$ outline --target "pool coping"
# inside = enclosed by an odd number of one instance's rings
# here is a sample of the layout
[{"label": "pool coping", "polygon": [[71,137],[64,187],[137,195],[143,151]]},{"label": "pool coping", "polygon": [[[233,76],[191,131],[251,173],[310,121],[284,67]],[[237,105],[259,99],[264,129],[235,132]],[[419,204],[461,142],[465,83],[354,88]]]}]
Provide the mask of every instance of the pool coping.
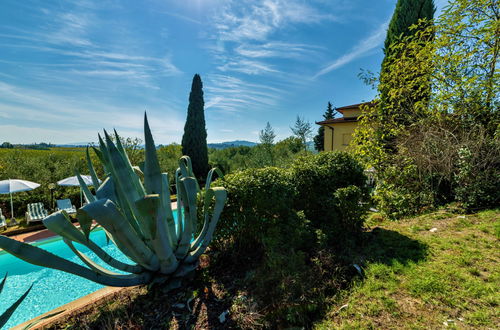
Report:
[{"label": "pool coping", "polygon": [[[29,320],[11,328],[11,330],[18,330],[23,329],[31,323],[35,322],[48,315],[59,312],[61,313],[54,316],[41,321],[30,329],[40,329],[54,322],[67,315],[92,303],[96,303],[120,291],[128,289],[131,287],[112,287],[108,286],[94,292],[72,301]],[[27,243],[34,243],[46,241],[58,235],[46,229],[35,232],[33,232],[12,236],[10,238]],[[29,240],[29,237],[23,237],[29,234],[34,234],[32,235],[41,234],[41,238],[34,240]],[[171,204],[172,210],[177,210],[177,202],[172,202]]]},{"label": "pool coping", "polygon": [[[15,326],[10,330],[19,330],[23,329],[31,323],[40,321],[30,329],[41,329],[70,314],[88,305],[97,303],[109,297],[114,294],[124,290],[129,289],[129,287],[105,287],[85,296],[82,297],[56,308],[25,322]],[[47,316],[58,312],[60,313],[46,319],[41,319]]]}]

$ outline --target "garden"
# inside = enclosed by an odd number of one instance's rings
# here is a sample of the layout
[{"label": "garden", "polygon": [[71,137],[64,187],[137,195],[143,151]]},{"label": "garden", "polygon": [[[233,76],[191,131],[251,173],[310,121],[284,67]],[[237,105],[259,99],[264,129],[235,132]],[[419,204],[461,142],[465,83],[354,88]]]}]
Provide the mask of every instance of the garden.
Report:
[{"label": "garden", "polygon": [[[298,116],[290,137],[277,142],[270,123],[260,132],[260,143],[254,147],[232,147],[220,150],[207,148],[202,83],[198,73],[193,79],[182,145],[156,146],[146,114],[143,140],[126,138],[103,131],[97,144],[84,148],[48,148],[44,150],[0,148],[1,178],[20,177],[43,184],[40,189],[13,195],[15,214],[22,214],[28,202],[41,202],[53,209],[54,199],[69,198],[78,205],[81,189],[86,202],[73,216],[62,210],[49,214],[42,225],[59,236],[58,243],[72,255],[42,248],[52,243],[29,244],[12,238],[12,230],[31,229],[24,223],[0,233],[0,258],[12,255],[47,272],[47,268],[81,283],[81,291],[86,283],[121,288],[76,309],[54,309],[22,326],[55,329],[148,329],[153,328],[200,329],[270,329],[482,328],[500,328],[500,245],[500,95],[497,66],[500,55],[500,7],[492,0],[451,0],[439,18],[434,19],[434,1],[421,0],[421,11],[413,12],[412,1],[399,0],[389,26],[381,74],[363,73],[360,77],[378,91],[377,98],[364,110],[347,151],[310,151],[307,147],[312,128]],[[44,285],[42,279],[15,293],[0,316],[0,328],[22,308],[30,291]],[[94,186],[48,189],[49,184],[72,174],[81,179],[81,173],[88,173]],[[10,274],[0,284],[0,298],[6,302],[1,290],[8,289]],[[0,198],[1,210],[8,210],[9,197]]]}]

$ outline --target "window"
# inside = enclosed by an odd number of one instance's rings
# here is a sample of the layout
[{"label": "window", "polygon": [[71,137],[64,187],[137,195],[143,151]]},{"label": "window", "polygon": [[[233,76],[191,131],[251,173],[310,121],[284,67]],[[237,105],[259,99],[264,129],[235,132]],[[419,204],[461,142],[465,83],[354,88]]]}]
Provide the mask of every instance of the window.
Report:
[{"label": "window", "polygon": [[349,145],[349,143],[351,139],[351,134],[349,133],[344,133],[342,136],[342,144],[345,146]]}]

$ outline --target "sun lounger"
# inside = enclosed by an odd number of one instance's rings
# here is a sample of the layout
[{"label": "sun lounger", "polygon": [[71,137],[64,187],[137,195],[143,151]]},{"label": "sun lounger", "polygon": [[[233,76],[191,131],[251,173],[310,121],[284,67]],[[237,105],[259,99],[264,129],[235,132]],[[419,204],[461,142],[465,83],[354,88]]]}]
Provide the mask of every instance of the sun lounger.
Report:
[{"label": "sun lounger", "polygon": [[73,206],[70,200],[71,199],[65,199],[61,200],[56,200],[57,206],[57,210],[63,210],[67,212],[68,214],[72,214],[76,213],[76,209],[74,205]]},{"label": "sun lounger", "polygon": [[48,216],[48,211],[44,208],[43,203],[39,202],[40,203],[34,203],[28,204],[27,208],[26,217],[27,223],[41,221]]},{"label": "sun lounger", "polygon": [[4,217],[0,208],[0,228],[8,227],[7,226],[5,216]]}]

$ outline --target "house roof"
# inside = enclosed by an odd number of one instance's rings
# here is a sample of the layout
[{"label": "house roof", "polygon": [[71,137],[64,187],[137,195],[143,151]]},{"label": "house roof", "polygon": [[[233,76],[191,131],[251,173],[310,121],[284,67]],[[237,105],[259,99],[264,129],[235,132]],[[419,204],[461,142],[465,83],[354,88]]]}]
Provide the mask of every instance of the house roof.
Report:
[{"label": "house roof", "polygon": [[344,110],[355,110],[360,109],[361,106],[365,105],[372,106],[376,104],[373,102],[364,102],[362,103],[361,103],[345,106],[337,108],[336,109],[338,112],[343,113]]},{"label": "house roof", "polygon": [[[342,117],[338,118],[330,119],[327,120],[316,122],[316,124],[321,125],[337,123],[354,122],[358,121],[358,117]],[[343,114],[345,110],[359,110],[363,105],[374,106],[376,103],[372,101],[370,102],[365,102],[336,108],[337,111]]]},{"label": "house roof", "polygon": [[344,118],[346,117],[340,117],[342,118],[337,118],[325,120],[324,121],[316,122],[316,124],[321,125],[336,123],[353,122],[359,121],[358,120],[358,118],[354,117],[350,117]]}]

